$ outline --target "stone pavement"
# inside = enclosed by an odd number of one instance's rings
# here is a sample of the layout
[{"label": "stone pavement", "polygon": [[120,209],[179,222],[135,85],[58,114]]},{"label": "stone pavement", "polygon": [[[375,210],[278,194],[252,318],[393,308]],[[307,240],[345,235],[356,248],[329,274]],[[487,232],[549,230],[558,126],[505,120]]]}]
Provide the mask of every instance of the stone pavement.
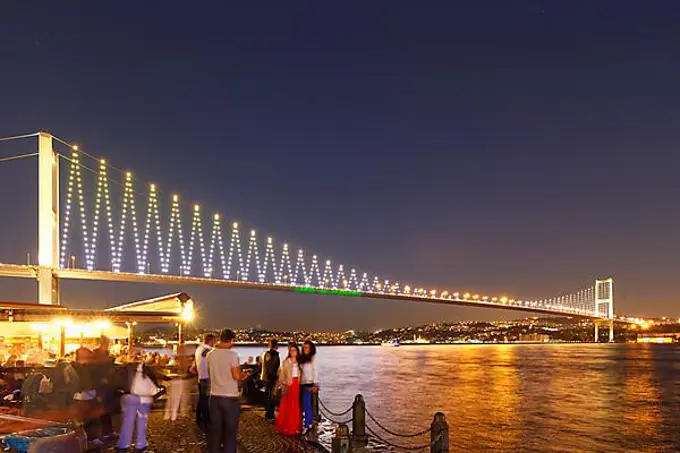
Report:
[{"label": "stone pavement", "polygon": [[[257,411],[245,406],[241,413],[239,432],[239,453],[326,453],[326,450],[319,446],[301,439],[282,436],[274,431],[272,425],[265,420]],[[163,411],[153,410],[149,422],[149,449],[155,453],[172,453],[176,452],[197,453],[207,453],[207,448],[205,438],[199,434],[191,417],[181,418],[174,422],[163,420]]]}]

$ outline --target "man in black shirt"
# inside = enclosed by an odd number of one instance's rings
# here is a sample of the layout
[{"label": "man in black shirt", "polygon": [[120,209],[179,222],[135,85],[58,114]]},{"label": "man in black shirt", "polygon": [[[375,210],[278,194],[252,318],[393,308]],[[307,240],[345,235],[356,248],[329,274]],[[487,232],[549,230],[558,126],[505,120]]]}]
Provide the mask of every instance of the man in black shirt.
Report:
[{"label": "man in black shirt", "polygon": [[265,416],[267,420],[273,421],[275,409],[274,392],[277,381],[280,362],[278,350],[278,341],[273,338],[269,340],[268,349],[262,356],[262,362],[261,381],[266,382],[265,393]]}]

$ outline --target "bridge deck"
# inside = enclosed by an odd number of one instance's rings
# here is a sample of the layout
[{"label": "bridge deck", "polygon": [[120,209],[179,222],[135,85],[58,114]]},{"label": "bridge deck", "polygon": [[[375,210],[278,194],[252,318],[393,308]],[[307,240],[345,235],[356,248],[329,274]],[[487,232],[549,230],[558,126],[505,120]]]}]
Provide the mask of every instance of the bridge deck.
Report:
[{"label": "bridge deck", "polygon": [[[296,292],[312,292],[298,286],[276,283],[263,283],[248,281],[228,280],[217,278],[172,275],[166,274],[146,274],[76,269],[57,269],[53,273],[61,279],[142,283],[218,286],[245,289]],[[610,319],[605,315],[598,316],[582,313],[567,312],[540,306],[522,305],[470,299],[432,297],[404,294],[395,294],[371,292],[324,290],[318,290],[317,292],[355,297],[409,301],[473,307],[481,307],[528,312],[559,316],[599,320],[605,320]],[[0,264],[0,276],[12,277],[37,278],[38,268],[34,266]]]}]

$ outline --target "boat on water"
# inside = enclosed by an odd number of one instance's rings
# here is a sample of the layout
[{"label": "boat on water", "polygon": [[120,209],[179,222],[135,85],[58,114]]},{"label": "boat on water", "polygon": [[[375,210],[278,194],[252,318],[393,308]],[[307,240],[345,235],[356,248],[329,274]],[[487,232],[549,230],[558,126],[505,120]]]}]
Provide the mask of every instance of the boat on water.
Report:
[{"label": "boat on water", "polygon": [[381,346],[384,347],[392,348],[395,347],[399,347],[400,345],[401,344],[397,341],[387,341],[389,342],[385,342],[381,343]]}]

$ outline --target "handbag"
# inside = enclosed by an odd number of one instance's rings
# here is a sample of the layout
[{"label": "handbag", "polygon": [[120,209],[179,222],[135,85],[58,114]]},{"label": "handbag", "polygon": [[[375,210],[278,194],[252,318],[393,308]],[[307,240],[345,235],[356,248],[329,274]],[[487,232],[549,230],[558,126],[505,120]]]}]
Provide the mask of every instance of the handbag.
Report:
[{"label": "handbag", "polygon": [[159,390],[153,381],[147,376],[142,372],[144,371],[138,369],[132,383],[131,389],[131,393],[135,395],[140,396],[152,397],[156,395],[159,391]]}]

